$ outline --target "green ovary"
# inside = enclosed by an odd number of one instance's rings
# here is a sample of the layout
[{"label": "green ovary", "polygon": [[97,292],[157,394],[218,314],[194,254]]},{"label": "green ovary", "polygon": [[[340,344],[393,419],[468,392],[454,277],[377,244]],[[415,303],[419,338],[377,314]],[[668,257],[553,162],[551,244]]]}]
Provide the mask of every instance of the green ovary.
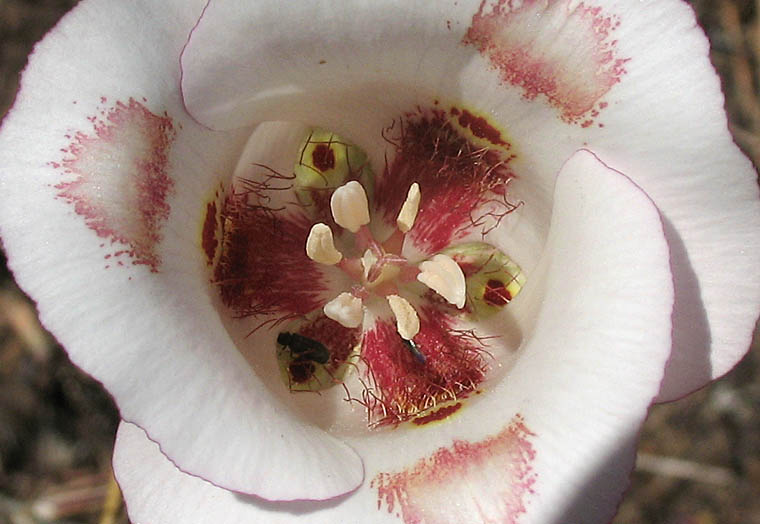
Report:
[{"label": "green ovary", "polygon": [[300,154],[293,171],[295,176],[294,187],[299,202],[307,210],[320,198],[330,197],[331,191],[350,180],[359,180],[371,200],[374,175],[369,165],[366,154],[359,148],[331,132],[316,128],[304,140],[299,148]]},{"label": "green ovary", "polygon": [[464,272],[467,292],[467,308],[474,319],[488,317],[498,312],[518,294],[524,285],[526,278],[519,266],[497,248],[490,244],[479,242],[471,242],[447,248],[442,253],[448,255],[458,263]]}]

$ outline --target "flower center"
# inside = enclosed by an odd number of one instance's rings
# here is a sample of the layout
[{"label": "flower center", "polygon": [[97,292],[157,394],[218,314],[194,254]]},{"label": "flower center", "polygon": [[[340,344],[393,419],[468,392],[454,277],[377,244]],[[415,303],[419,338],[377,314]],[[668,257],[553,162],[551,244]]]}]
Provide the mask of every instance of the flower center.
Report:
[{"label": "flower center", "polygon": [[[464,398],[478,391],[493,366],[498,367],[504,344],[479,328],[480,320],[496,314],[518,293],[525,279],[521,271],[500,249],[482,240],[515,207],[506,200],[510,155],[503,139],[486,147],[441,110],[401,122],[399,137],[382,136],[394,150],[380,177],[375,177],[365,152],[334,134],[320,129],[310,130],[295,152],[297,161],[289,174],[255,163],[258,175],[237,179],[225,195],[207,207],[216,219],[204,221],[220,230],[217,236],[204,230],[204,239],[218,236],[220,249],[208,256],[222,300],[237,318],[252,318],[257,324],[248,334],[273,332],[276,360],[286,392],[319,392],[315,402],[326,402],[334,385],[342,385],[346,401],[363,406],[369,426],[438,420],[437,409],[458,410]],[[256,369],[265,370],[266,355],[259,350],[249,358]],[[312,403],[309,410],[323,412]]]},{"label": "flower center", "polygon": [[[336,224],[356,235],[355,244],[364,251],[360,258],[347,258],[335,248],[332,231],[329,226],[321,222],[313,225],[306,241],[306,253],[311,260],[326,265],[336,265],[356,282],[350,292],[343,292],[324,306],[323,311],[326,316],[347,328],[355,328],[363,323],[363,299],[372,294],[386,298],[395,318],[399,335],[407,342],[412,342],[420,328],[418,315],[411,303],[400,295],[399,287],[415,279],[424,284],[459,309],[464,308],[466,287],[464,274],[456,262],[447,255],[438,254],[416,266],[401,255],[400,248],[403,244],[403,236],[412,229],[419,209],[421,195],[418,183],[412,183],[396,220],[397,230],[390,238],[387,247],[377,241],[369,228],[370,216],[367,195],[361,184],[356,181],[351,181],[333,191],[330,202],[332,216]],[[417,346],[411,345],[413,351],[419,360],[419,352],[413,349]],[[356,272],[359,265],[364,269],[361,273]]]}]

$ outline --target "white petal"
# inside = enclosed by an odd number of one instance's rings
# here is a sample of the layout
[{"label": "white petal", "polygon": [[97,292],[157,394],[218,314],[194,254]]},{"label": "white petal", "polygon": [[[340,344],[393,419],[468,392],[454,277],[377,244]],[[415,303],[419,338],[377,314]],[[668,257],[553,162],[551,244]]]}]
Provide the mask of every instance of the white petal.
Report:
[{"label": "white petal", "polygon": [[[753,268],[760,267],[760,207],[755,170],[733,143],[727,128],[719,80],[710,64],[708,42],[686,3],[655,0],[635,3],[622,1],[599,4],[604,12],[617,17],[621,24],[613,33],[619,56],[631,59],[623,65],[627,72],[602,100],[606,105],[588,128],[560,124],[549,115],[509,120],[507,103],[495,109],[509,124],[510,135],[532,137],[520,144],[522,156],[514,166],[519,175],[512,186],[513,198],[531,204],[521,208],[519,222],[533,224],[518,236],[506,228],[498,234],[500,241],[525,250],[527,259],[535,257],[545,233],[541,216],[551,203],[552,179],[541,177],[558,169],[564,159],[579,147],[589,147],[607,164],[631,177],[653,200],[662,214],[671,253],[676,290],[673,347],[659,400],[670,400],[683,396],[729,370],[748,349],[760,307],[760,274]],[[532,264],[518,256],[523,268]]]},{"label": "white petal", "polygon": [[328,522],[432,522],[450,524],[475,521],[544,524],[548,522],[608,523],[627,484],[633,461],[633,441],[657,388],[670,347],[670,313],[673,296],[667,249],[657,209],[628,179],[604,167],[589,153],[581,152],[568,162],[558,180],[555,209],[549,241],[536,273],[509,307],[518,306],[523,343],[505,377],[469,402],[446,422],[349,438],[366,461],[368,479],[357,492],[325,503],[272,504],[233,495],[175,470],[137,428],[122,425],[118,435],[114,465],[132,520],[137,523],[168,524],[179,521],[191,524],[217,519],[232,524],[251,522]]},{"label": "white petal", "polygon": [[362,225],[368,224],[370,220],[367,196],[365,190],[358,181],[351,181],[336,189],[332,194],[330,204],[333,217],[338,225],[354,233],[356,233]]},{"label": "white petal", "polygon": [[[539,311],[517,363],[509,373],[503,387],[525,399],[529,407],[521,411],[529,422],[535,413],[539,420],[530,428],[541,436],[540,425],[567,425],[571,439],[558,434],[536,445],[536,491],[548,490],[541,500],[540,521],[605,522],[611,519],[628,484],[628,474],[633,465],[635,441],[651,400],[657,394],[662,367],[669,355],[671,328],[669,315],[674,299],[668,252],[659,215],[651,201],[629,179],[602,165],[590,152],[582,151],[573,156],[564,166],[556,185],[551,229],[541,261],[517,299],[521,302],[521,315],[529,316],[534,307]],[[564,489],[576,491],[569,500],[560,488],[549,488],[560,476],[568,479]],[[541,369],[553,369],[556,374],[539,379],[534,373]],[[553,496],[565,500],[555,505]],[[545,412],[540,403],[552,405]]]},{"label": "white petal", "polygon": [[363,317],[363,313],[362,300],[354,296],[350,293],[344,292],[326,304],[323,309],[326,316],[335,321],[348,328],[355,328],[361,325]]},{"label": "white petal", "polygon": [[[462,38],[458,30],[446,30],[446,23],[466,25],[478,2],[469,0],[457,5],[430,5],[405,2],[370,2],[347,5],[340,2],[284,5],[273,3],[210,4],[182,57],[184,95],[192,114],[208,125],[221,128],[248,124],[253,120],[265,120],[279,114],[317,114],[328,118],[335,108],[334,103],[342,101],[345,109],[323,125],[354,120],[360,126],[361,117],[353,112],[355,108],[362,114],[373,113],[376,108],[363,106],[354,97],[353,88],[361,84],[377,104],[392,106],[400,96],[414,101],[418,87],[445,83],[454,84],[457,78],[444,76],[470,61],[472,53],[455,43]],[[435,40],[435,46],[424,49],[429,40]]]},{"label": "white petal", "polygon": [[[123,417],[142,426],[180,468],[240,492],[254,492],[273,499],[306,497],[325,498],[349,491],[363,479],[361,460],[345,444],[298,420],[275,401],[229,338],[213,302],[200,235],[207,204],[236,163],[250,130],[216,134],[197,124],[185,111],[178,89],[180,72],[177,59],[204,5],[204,0],[130,4],[106,0],[81,3],[39,44],[24,75],[20,94],[0,133],[0,227],[9,263],[20,285],[36,300],[43,323],[67,349],[72,361],[101,381],[116,399]],[[301,469],[267,477],[258,474],[288,461],[293,449],[303,450]],[[72,200],[60,197],[63,183]],[[151,212],[160,216],[146,222]]]},{"label": "white petal", "polygon": [[419,267],[421,271],[417,276],[417,280],[423,283],[445,298],[448,302],[459,308],[464,306],[466,295],[466,287],[464,274],[458,264],[449,256],[442,254],[436,254],[431,259],[420,263]]},{"label": "white petal", "polygon": [[[222,489],[200,478],[188,475],[177,469],[161,452],[157,445],[148,439],[140,427],[123,422],[119,427],[114,454],[114,471],[120,486],[124,493],[130,521],[136,524],[174,524],[181,522],[188,524],[218,522],[229,524],[290,524],[296,522],[307,522],[311,524],[334,524],[338,522],[355,522],[358,517],[363,522],[398,524],[398,519],[393,515],[376,512],[376,500],[373,493],[368,490],[324,502],[305,500],[286,502],[271,502]],[[297,449],[292,449],[291,461],[281,465],[280,469],[269,474],[278,474],[283,471],[298,470],[299,454]],[[372,520],[367,520],[367,510],[372,511]]]},{"label": "white petal", "polygon": [[[727,129],[719,83],[708,59],[708,43],[687,3],[671,0],[588,2],[484,2],[463,0],[454,4],[375,2],[355,4],[351,10],[337,4],[299,5],[285,14],[280,6],[252,2],[244,5],[211,4],[183,56],[183,89],[190,112],[207,124],[226,129],[284,113],[299,121],[315,118],[368,147],[378,141],[377,130],[416,105],[429,106],[432,92],[443,101],[470,104],[500,126],[515,145],[513,200],[527,203],[493,235],[527,271],[533,267],[547,235],[554,175],[575,149],[588,146],[610,165],[626,173],[651,196],[662,213],[672,249],[676,291],[674,352],[663,383],[662,400],[675,398],[726,372],[747,350],[760,309],[760,207],[755,172],[733,143]],[[469,29],[485,26],[493,28],[494,37],[477,56],[478,46],[465,44]],[[382,167],[383,151],[369,149],[370,157]],[[562,120],[576,113],[576,123]]]},{"label": "white petal", "polygon": [[[655,202],[662,214],[671,254],[676,289],[674,312],[674,349],[666,369],[659,400],[672,400],[694,390],[731,369],[749,348],[760,309],[760,271],[760,208],[756,171],[734,144],[728,132],[720,83],[710,63],[708,43],[698,26],[690,7],[684,4],[652,2],[645,6],[651,19],[636,21],[625,33],[627,49],[648,48],[648,56],[626,66],[631,80],[620,84],[603,119],[605,128],[595,127],[589,137],[589,144],[605,162],[630,175]],[[664,84],[647,82],[665,68],[671,71]],[[647,128],[635,134],[615,133],[615,129],[640,128]],[[649,50],[647,44],[656,32],[661,45]],[[630,105],[634,99],[642,110],[634,110]]]},{"label": "white petal", "polygon": [[[725,371],[745,350],[758,310],[758,200],[753,171],[730,141],[721,110],[719,88],[706,56],[706,43],[686,5],[668,0],[633,3],[611,2],[602,6],[621,19],[616,38],[628,72],[608,95],[609,106],[602,114],[605,128],[582,129],[557,122],[554,108],[521,100],[521,89],[497,85],[497,74],[487,77],[482,62],[472,59],[471,49],[459,49],[463,30],[446,31],[444,19],[465,28],[480,2],[459,2],[463,13],[431,13],[441,6],[405,5],[396,10],[373,2],[363,23],[355,10],[298,5],[283,16],[282,6],[254,3],[230,8],[264,13],[235,12],[219,26],[201,24],[194,36],[206,33],[209,42],[194,40],[208,67],[186,68],[186,80],[195,71],[207,75],[208,99],[201,102],[228,127],[274,117],[318,115],[338,126],[351,111],[339,103],[349,83],[391,79],[415,88],[385,96],[383,83],[365,97],[348,97],[347,106],[375,117],[356,125],[357,136],[376,136],[378,123],[412,106],[418,96],[427,104],[430,92],[477,102],[516,137],[531,137],[519,143],[517,194],[531,203],[514,221],[537,218],[525,234],[525,252],[529,263],[518,262],[533,275],[538,248],[546,237],[553,174],[567,155],[584,142],[595,148],[608,163],[625,169],[653,198],[666,219],[677,288],[675,335],[677,346],[662,396],[674,397]],[[50,222],[33,228],[5,225],[54,208],[49,187],[60,180],[39,166],[70,141],[61,139],[66,128],[87,129],[85,117],[94,114],[94,104],[81,111],[49,96],[45,68],[62,74],[55,88],[64,96],[80,92],[87,77],[77,68],[68,69],[68,59],[82,52],[72,35],[87,34],[97,50],[109,49],[115,23],[133,45],[132,29],[146,23],[132,12],[104,2],[109,17],[101,22],[94,4],[76,11],[82,26],[64,25],[40,47],[25,80],[28,93],[23,93],[0,138],[4,151],[14,151],[13,158],[2,157],[3,189],[12,188],[0,207],[6,246],[18,277],[38,302],[45,321],[68,346],[75,347],[79,338],[114,360],[125,350],[173,362],[173,338],[186,336],[181,323],[163,339],[130,345],[116,344],[99,331],[100,339],[85,330],[63,336],[66,324],[76,321],[77,305],[91,298],[82,279],[70,288],[61,284],[73,268],[91,274],[96,268],[60,248],[62,233],[80,247],[92,232],[77,222],[81,235],[69,233],[74,221]],[[88,57],[83,62],[92,78],[107,78],[108,85],[92,83],[91,101],[105,92],[123,100],[133,95],[133,76],[159,115],[163,101],[175,120],[181,109],[174,96],[163,97],[164,89],[180,76],[172,61],[153,63],[148,71],[129,60]],[[207,312],[181,309],[204,293],[199,285],[175,303],[168,298],[185,279],[148,288],[139,301],[127,294],[127,307],[165,299],[166,316]],[[109,333],[137,333],[154,329],[153,319],[122,320],[117,309],[93,315],[93,325],[107,324]],[[154,61],[154,47],[177,51],[184,37],[161,29],[152,33],[167,42],[144,41],[145,50],[130,46],[129,52]],[[234,149],[228,137],[205,166],[186,166],[199,182],[210,172],[225,172],[226,147]],[[183,120],[185,131],[198,139],[182,152],[214,150],[212,138]],[[106,361],[84,366],[109,383],[117,382]],[[191,27],[183,17],[159,10],[149,17],[162,24],[164,15],[173,17],[166,27]],[[120,400],[126,389],[150,389],[150,398],[156,398],[153,382],[137,384],[143,374],[117,392]],[[116,302],[138,285],[123,283],[106,296]],[[39,114],[25,123],[23,114],[31,108],[57,116],[40,124]],[[24,200],[24,208],[6,205],[13,198],[40,193],[40,202]],[[193,239],[188,225],[172,216],[167,224]],[[189,256],[187,265],[161,266],[184,275],[196,271]],[[328,104],[311,88],[318,84],[336,93]],[[248,103],[244,111],[227,95],[231,87]],[[203,194],[213,188],[201,187],[178,185],[177,190]],[[215,11],[233,4],[211,3],[205,20],[212,21]],[[249,49],[254,57],[266,57],[263,64],[229,49]],[[584,53],[585,46],[555,46],[571,53]],[[554,29],[534,32],[537,38],[553,39]],[[173,81],[156,81],[164,71],[172,71]],[[71,292],[72,302],[59,301],[59,292]],[[527,5],[567,7],[564,3],[523,3]],[[167,245],[162,251],[185,253],[180,246]],[[226,339],[210,337],[208,343],[226,345]],[[39,254],[39,245],[52,246],[50,254]],[[378,40],[393,43],[377,53]],[[5,177],[14,170],[20,174],[8,184]],[[200,434],[209,429],[187,421]],[[43,145],[26,140],[31,132]],[[319,70],[322,57],[331,66]],[[332,39],[320,39],[326,29]],[[126,415],[135,410],[126,402]],[[194,218],[196,208],[185,212]]]}]

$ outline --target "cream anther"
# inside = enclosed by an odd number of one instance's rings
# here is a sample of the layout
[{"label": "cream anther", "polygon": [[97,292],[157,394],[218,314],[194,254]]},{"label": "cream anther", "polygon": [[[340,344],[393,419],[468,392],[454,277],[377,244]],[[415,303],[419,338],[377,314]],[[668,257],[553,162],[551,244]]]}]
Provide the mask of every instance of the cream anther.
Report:
[{"label": "cream anther", "polygon": [[364,189],[358,181],[351,181],[346,184],[338,188],[333,192],[330,204],[333,217],[337,224],[353,233],[357,232],[361,226],[368,224],[370,221],[367,196]]},{"label": "cream anther", "polygon": [[422,262],[419,266],[421,271],[417,276],[417,280],[423,283],[435,291],[450,303],[461,309],[465,305],[466,291],[465,276],[457,263],[447,255],[437,254],[427,261]]},{"label": "cream anther", "polygon": [[405,299],[397,295],[388,295],[387,300],[396,319],[398,333],[404,340],[412,340],[414,336],[418,334],[420,329],[420,324],[418,315],[412,305]]},{"label": "cream anther", "polygon": [[350,293],[344,292],[326,304],[323,309],[325,315],[329,318],[336,321],[346,328],[355,328],[362,324],[363,314],[362,300],[354,296]]},{"label": "cream anther", "polygon": [[407,233],[413,226],[418,212],[421,195],[419,185],[415,182],[410,187],[405,201],[400,211],[396,220],[397,226],[402,233]]},{"label": "cream anther", "polygon": [[306,245],[306,252],[308,257],[316,262],[328,265],[334,265],[341,261],[343,255],[334,247],[333,236],[331,230],[325,223],[318,223],[313,225],[307,238]]}]

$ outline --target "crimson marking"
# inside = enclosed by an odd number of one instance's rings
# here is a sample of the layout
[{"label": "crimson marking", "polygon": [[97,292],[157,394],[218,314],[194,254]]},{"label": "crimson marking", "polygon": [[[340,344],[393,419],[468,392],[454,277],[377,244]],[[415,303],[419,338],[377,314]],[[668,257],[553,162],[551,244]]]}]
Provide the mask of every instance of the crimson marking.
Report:
[{"label": "crimson marking", "polygon": [[587,127],[593,123],[594,112],[607,106],[601,100],[626,72],[625,63],[630,59],[617,57],[617,42],[612,35],[620,25],[618,18],[604,14],[601,8],[589,6],[582,2],[576,5],[570,0],[525,0],[519,3],[512,0],[500,0],[489,6],[483,0],[462,42],[475,47],[499,72],[504,83],[521,88],[526,99],[533,100],[541,94],[560,111],[562,120]]},{"label": "crimson marking", "polygon": [[[174,183],[168,175],[168,153],[175,134],[171,118],[167,114],[157,115],[132,98],[126,103],[118,102],[111,108],[100,112],[102,118],[94,116],[88,117],[94,128],[94,134],[78,132],[66,137],[73,139],[68,147],[62,149],[68,156],[59,162],[50,162],[51,166],[74,178],[54,186],[59,190],[56,196],[74,206],[75,213],[83,217],[87,226],[100,237],[110,239],[110,244],[123,246],[108,254],[104,258],[124,256],[131,258],[133,265],[147,265],[152,272],[157,272],[162,262],[155,249],[162,239],[161,226],[171,213],[167,199],[173,189]],[[101,101],[105,103],[107,99],[101,96]],[[125,265],[121,260],[117,265]]]},{"label": "crimson marking", "polygon": [[385,506],[388,513],[395,513],[406,524],[460,524],[464,522],[487,522],[515,524],[526,511],[527,498],[532,494],[536,476],[531,465],[536,455],[531,440],[535,435],[528,430],[521,415],[516,415],[507,427],[497,434],[475,443],[456,439],[450,447],[443,447],[404,471],[397,473],[379,473],[370,485],[378,491],[378,510]]}]

